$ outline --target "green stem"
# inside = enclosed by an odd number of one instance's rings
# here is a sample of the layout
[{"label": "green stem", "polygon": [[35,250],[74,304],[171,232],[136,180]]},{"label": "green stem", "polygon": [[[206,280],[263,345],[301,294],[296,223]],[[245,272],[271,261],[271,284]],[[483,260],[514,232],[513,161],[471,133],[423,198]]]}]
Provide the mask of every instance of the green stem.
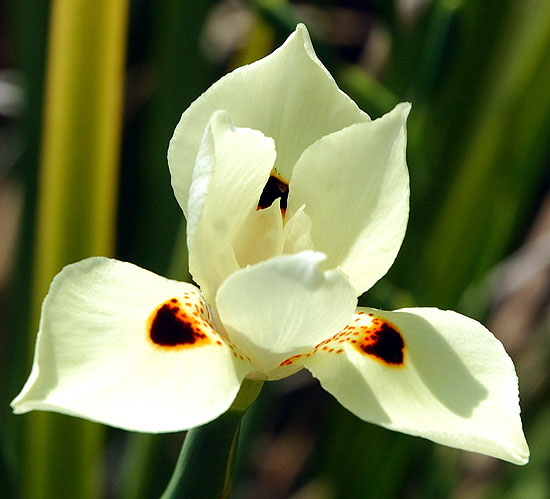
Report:
[{"label": "green stem", "polygon": [[231,408],[217,419],[205,425],[190,430],[186,437],[172,477],[161,499],[176,499],[194,497],[205,499],[215,499],[229,497],[232,471],[236,450],[241,420],[244,414],[260,392],[264,381],[245,380]]}]

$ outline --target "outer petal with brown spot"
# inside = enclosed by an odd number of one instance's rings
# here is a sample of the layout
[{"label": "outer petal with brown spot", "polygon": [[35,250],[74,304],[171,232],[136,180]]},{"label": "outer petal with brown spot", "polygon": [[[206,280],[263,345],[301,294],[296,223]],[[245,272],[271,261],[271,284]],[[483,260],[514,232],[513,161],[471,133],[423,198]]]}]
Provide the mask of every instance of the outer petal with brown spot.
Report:
[{"label": "outer petal with brown spot", "polygon": [[430,308],[405,309],[389,312],[361,308],[344,330],[319,345],[310,353],[290,359],[286,363],[303,365],[319,379],[323,387],[337,398],[339,402],[360,418],[405,433],[422,436],[445,445],[486,454],[518,464],[524,464],[528,461],[529,451],[523,434],[519,412],[517,378],[511,361],[500,342],[481,324],[457,313]]},{"label": "outer petal with brown spot", "polygon": [[16,413],[23,413],[34,409],[54,411],[78,416],[130,430],[153,432],[179,431],[203,424],[217,417],[229,408],[244,378],[252,369],[246,357],[215,331],[210,320],[209,311],[198,289],[193,285],[169,280],[130,264],[104,258],[91,258],[65,268],[54,280],[44,302],[32,373],[21,393],[12,404]]}]

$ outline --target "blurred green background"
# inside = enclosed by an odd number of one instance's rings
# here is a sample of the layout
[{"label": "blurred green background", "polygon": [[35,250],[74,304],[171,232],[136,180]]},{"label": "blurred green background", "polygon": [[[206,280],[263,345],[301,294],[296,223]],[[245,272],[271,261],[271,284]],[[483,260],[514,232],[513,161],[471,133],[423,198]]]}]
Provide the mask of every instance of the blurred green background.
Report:
[{"label": "blurred green background", "polygon": [[[550,402],[549,398],[550,322],[550,3],[545,0],[398,0],[394,1],[174,0],[99,0],[0,0],[0,380],[0,498],[155,498],[163,491],[175,464],[183,435],[135,435],[55,414],[12,416],[8,405],[28,376],[40,304],[50,279],[63,265],[93,254],[107,254],[176,278],[186,278],[186,254],[180,243],[184,220],[171,191],[166,155],[169,138],[183,110],[214,81],[234,67],[265,56],[282,42],[299,21],[307,24],[318,54],[342,88],[375,119],[401,100],[411,101],[408,156],[411,179],[411,217],[405,242],[392,271],[362,298],[362,303],[377,307],[434,306],[453,309],[483,321],[505,345],[517,366],[525,430],[532,454],[530,465],[519,467],[486,457],[450,449],[363,423],[342,408],[305,373],[267,385],[244,421],[234,481],[234,498],[488,498],[541,499],[550,497]],[[58,67],[58,80],[46,78],[46,68]]]}]

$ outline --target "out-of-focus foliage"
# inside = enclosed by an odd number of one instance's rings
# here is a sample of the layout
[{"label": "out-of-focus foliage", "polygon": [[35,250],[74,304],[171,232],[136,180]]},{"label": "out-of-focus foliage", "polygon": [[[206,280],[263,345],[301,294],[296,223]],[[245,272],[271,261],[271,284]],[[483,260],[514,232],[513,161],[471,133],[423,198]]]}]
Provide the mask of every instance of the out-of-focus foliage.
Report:
[{"label": "out-of-focus foliage", "polygon": [[[431,497],[542,498],[550,496],[549,402],[550,312],[550,203],[549,199],[550,85],[550,4],[544,0],[394,0],[348,1],[216,0],[131,0],[128,20],[125,100],[118,186],[116,256],[160,273],[186,278],[186,260],[181,213],[171,192],[166,156],[167,143],[182,111],[217,78],[234,67],[266,55],[301,21],[309,27],[318,54],[342,87],[370,116],[377,117],[401,100],[411,100],[408,159],[411,178],[411,216],[405,243],[391,272],[363,298],[363,303],[390,309],[408,305],[449,307],[480,319],[503,341],[517,365],[526,435],[532,451],[531,464],[521,468],[485,457],[449,449],[360,422],[327,396],[307,374],[268,384],[246,418],[241,434],[233,497],[293,498],[410,498]],[[37,187],[42,167],[40,163],[49,2],[0,1],[0,277],[0,312],[1,444],[0,479],[10,497],[19,497],[34,455],[23,445],[29,431],[6,407],[26,378],[30,353],[27,338],[36,327],[29,316],[32,305],[43,297],[31,295],[31,282],[36,275]],[[181,444],[181,436],[128,435],[109,429],[98,466],[102,474],[100,497],[156,498],[168,481]],[[64,496],[78,480],[68,474],[51,479],[60,486],[56,497]],[[3,82],[16,82],[10,88],[24,89],[24,107],[6,105],[16,99]],[[57,444],[53,441],[48,451],[54,461]],[[79,497],[99,497],[93,491]]]}]

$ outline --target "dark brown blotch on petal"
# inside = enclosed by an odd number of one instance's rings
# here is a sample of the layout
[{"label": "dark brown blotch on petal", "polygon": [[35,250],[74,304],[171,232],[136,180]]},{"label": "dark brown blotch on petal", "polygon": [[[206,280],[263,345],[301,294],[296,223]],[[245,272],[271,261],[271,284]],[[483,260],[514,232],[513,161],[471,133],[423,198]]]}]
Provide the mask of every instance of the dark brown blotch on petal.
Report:
[{"label": "dark brown blotch on petal", "polygon": [[192,305],[188,302],[183,305],[176,297],[171,299],[157,307],[151,316],[148,321],[148,336],[151,342],[157,346],[170,349],[192,347],[199,346],[211,343],[211,339],[208,333],[211,332],[215,334],[210,324],[207,319],[197,312],[195,307],[185,305]]},{"label": "dark brown blotch on petal", "polygon": [[367,354],[375,357],[388,365],[397,366],[403,365],[404,361],[404,353],[405,343],[400,333],[395,326],[384,320],[376,319],[371,328],[366,328],[364,337],[362,342],[358,344],[358,348]]}]

